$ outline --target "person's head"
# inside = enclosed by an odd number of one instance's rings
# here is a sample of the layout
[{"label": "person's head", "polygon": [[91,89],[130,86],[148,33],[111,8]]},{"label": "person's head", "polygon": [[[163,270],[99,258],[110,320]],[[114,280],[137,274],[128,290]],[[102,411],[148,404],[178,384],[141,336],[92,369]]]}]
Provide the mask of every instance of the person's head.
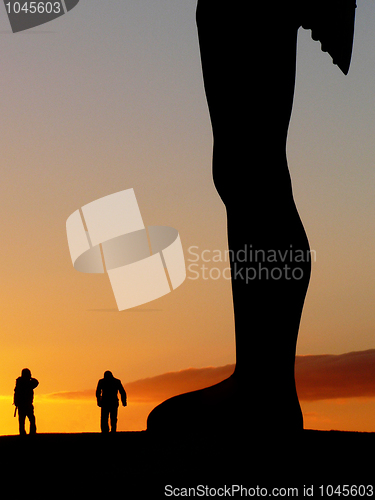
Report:
[{"label": "person's head", "polygon": [[112,372],[110,371],[105,371],[104,375],[104,379],[107,380],[113,379],[114,378]]},{"label": "person's head", "polygon": [[22,378],[29,379],[31,379],[31,372],[28,368],[24,368],[21,373]]}]

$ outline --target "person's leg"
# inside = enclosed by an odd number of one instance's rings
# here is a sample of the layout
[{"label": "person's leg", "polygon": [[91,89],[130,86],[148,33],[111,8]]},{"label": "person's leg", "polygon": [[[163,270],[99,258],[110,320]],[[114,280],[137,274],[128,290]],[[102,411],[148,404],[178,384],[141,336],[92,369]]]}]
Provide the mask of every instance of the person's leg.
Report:
[{"label": "person's leg", "polygon": [[109,416],[109,409],[106,407],[102,406],[101,409],[101,418],[100,422],[101,426],[101,432],[104,433],[108,433],[109,431],[109,422],[108,424]]},{"label": "person's leg", "polygon": [[30,424],[30,435],[32,435],[36,434],[36,419],[34,413],[34,408],[32,404],[31,407],[28,409],[27,416],[29,418]]},{"label": "person's leg", "polygon": [[118,410],[118,406],[111,408],[110,413],[111,428],[111,432],[116,432],[117,428],[117,422]]},{"label": "person's leg", "polygon": [[26,435],[25,425],[26,415],[26,411],[22,408],[18,408],[19,429],[19,434],[22,435]]}]

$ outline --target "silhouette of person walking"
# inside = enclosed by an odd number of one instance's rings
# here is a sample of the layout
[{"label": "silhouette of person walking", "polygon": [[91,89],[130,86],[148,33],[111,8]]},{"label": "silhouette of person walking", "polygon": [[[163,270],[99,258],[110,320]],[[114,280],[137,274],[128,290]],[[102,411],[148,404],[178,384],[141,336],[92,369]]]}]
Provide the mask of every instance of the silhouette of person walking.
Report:
[{"label": "silhouette of person walking", "polygon": [[97,404],[101,409],[101,429],[102,433],[109,433],[109,418],[110,420],[112,433],[116,432],[118,411],[119,404],[118,393],[120,393],[122,405],[127,407],[127,398],[125,390],[120,380],[114,377],[111,371],[106,371],[104,374],[104,378],[99,380],[96,391]]},{"label": "silhouette of person walking", "polygon": [[[236,350],[236,366],[233,375],[217,385],[171,398],[154,409],[148,417],[147,430],[161,432],[222,431],[226,429],[263,430],[264,434],[278,428],[289,434],[303,429],[303,418],[296,391],[294,375],[295,353],[300,320],[310,277],[309,243],[295,204],[286,153],[287,137],[293,102],[296,66],[297,33],[301,26],[312,30],[312,37],[322,43],[322,50],[328,52],[345,75],[348,71],[351,57],[354,27],[355,0],[273,0],[256,2],[216,0],[198,0],[196,16],[204,83],[214,139],[212,167],[214,184],[226,208],[228,243],[230,252]],[[246,254],[246,263],[243,257],[246,248],[253,251]]]},{"label": "silhouette of person walking", "polygon": [[21,373],[21,376],[16,379],[16,383],[14,391],[14,398],[13,403],[16,407],[15,412],[15,416],[18,409],[19,427],[19,431],[20,435],[26,435],[25,425],[26,417],[29,419],[30,425],[30,435],[36,434],[36,419],[35,419],[33,402],[34,396],[34,390],[39,384],[38,380],[31,377],[31,372],[28,368],[24,368]]}]

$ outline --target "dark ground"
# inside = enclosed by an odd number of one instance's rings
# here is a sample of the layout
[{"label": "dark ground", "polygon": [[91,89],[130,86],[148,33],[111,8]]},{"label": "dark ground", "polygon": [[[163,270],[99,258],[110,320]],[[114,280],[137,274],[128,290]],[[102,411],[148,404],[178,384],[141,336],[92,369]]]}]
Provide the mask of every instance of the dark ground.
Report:
[{"label": "dark ground", "polygon": [[[3,487],[9,486],[10,495],[20,499],[21,493],[35,492],[37,497],[53,498],[57,495],[69,494],[69,498],[109,497],[113,492],[118,498],[141,499],[168,498],[164,494],[166,485],[172,485],[181,496],[189,491],[180,489],[202,485],[195,496],[202,497],[203,487],[216,488],[216,495],[228,497],[232,490],[217,490],[221,487],[239,485],[247,489],[247,497],[271,496],[271,488],[298,488],[300,498],[308,497],[302,488],[314,486],[314,498],[321,498],[319,485],[375,485],[375,471],[373,453],[375,442],[375,433],[362,433],[306,430],[295,439],[282,438],[278,435],[268,436],[253,434],[212,438],[191,436],[187,439],[154,437],[147,432],[122,432],[107,436],[96,433],[70,434],[39,434],[35,436],[0,436],[0,470]],[[365,495],[356,495],[363,498],[371,497],[369,488]],[[212,498],[215,490],[210,489],[206,498]],[[248,490],[258,486],[267,490]],[[336,493],[329,498],[338,498]],[[240,491],[235,496],[241,498]]]}]

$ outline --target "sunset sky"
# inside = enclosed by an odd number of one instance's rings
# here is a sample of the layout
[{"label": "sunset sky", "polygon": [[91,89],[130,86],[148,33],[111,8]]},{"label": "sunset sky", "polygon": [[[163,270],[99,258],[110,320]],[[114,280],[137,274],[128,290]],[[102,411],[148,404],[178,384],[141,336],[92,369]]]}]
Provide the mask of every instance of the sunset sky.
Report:
[{"label": "sunset sky", "polygon": [[[11,32],[5,9],[0,4],[0,42],[1,46],[0,107],[2,126],[0,137],[2,176],[0,185],[1,229],[0,350],[0,435],[18,433],[11,404],[15,379],[26,366],[41,383],[34,393],[38,432],[99,431],[99,412],[93,395],[98,380],[107,369],[123,381],[129,396],[129,408],[119,410],[120,430],[145,429],[148,411],[168,396],[217,382],[230,374],[235,363],[234,330],[230,283],[224,274],[229,262],[191,262],[197,253],[207,259],[227,249],[225,209],[213,186],[211,171],[212,134],[203,85],[195,20],[196,0],[133,0],[119,1],[81,0],[71,12],[49,23],[15,35]],[[375,431],[375,268],[374,263],[375,241],[375,7],[372,2],[358,0],[353,58],[348,76],[344,76],[305,29],[299,31],[296,91],[288,143],[288,156],[296,203],[316,257],[298,339],[297,382],[306,428]],[[66,219],[76,210],[95,199],[133,187],[146,225],[170,225],[180,232],[187,266],[187,280],[171,294],[133,309],[118,312],[107,275],[77,273],[71,264],[65,228]],[[205,264],[205,275],[193,272]],[[247,63],[251,72],[251,52]]]}]

